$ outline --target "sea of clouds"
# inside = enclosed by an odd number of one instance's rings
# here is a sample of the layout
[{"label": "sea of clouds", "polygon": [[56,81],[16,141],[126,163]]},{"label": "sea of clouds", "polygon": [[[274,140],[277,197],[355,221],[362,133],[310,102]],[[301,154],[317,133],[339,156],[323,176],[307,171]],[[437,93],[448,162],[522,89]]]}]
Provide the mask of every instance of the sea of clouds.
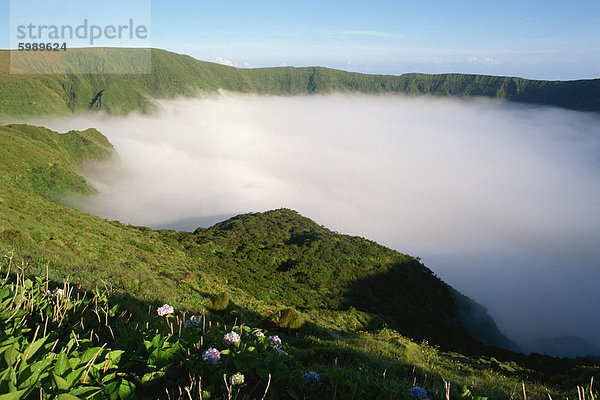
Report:
[{"label": "sea of clouds", "polygon": [[210,225],[235,214],[288,207],[336,231],[363,236],[422,259],[439,277],[487,307],[505,334],[521,343],[557,335],[578,335],[600,347],[600,289],[600,115],[551,108],[483,100],[391,96],[341,95],[278,97],[221,93],[196,99],[182,99],[157,102],[159,111],[151,115],[132,114],[124,117],[84,114],[70,118],[33,121],[59,131],[97,127],[114,145],[119,155],[114,160],[86,166],[82,172],[101,193],[77,204],[79,208],[100,216],[133,224],[188,230]]}]

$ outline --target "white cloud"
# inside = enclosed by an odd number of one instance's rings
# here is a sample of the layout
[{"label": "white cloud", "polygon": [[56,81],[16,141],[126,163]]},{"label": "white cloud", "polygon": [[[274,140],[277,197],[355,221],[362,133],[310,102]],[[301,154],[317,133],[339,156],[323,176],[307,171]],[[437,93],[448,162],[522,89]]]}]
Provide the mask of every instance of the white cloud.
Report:
[{"label": "white cloud", "polygon": [[215,60],[217,63],[230,66],[235,66],[235,63],[232,61],[221,57],[217,57]]},{"label": "white cloud", "polygon": [[400,35],[395,34],[387,32],[380,31],[362,30],[347,30],[341,32],[342,34],[347,35],[367,36],[378,37],[400,37]]},{"label": "white cloud", "polygon": [[500,64],[500,60],[488,57],[472,57],[467,60],[471,63],[475,63],[492,65],[496,65]]},{"label": "white cloud", "polygon": [[239,68],[255,68],[256,66],[248,62],[244,61],[241,65],[234,61],[220,57],[216,57],[215,60],[218,63],[224,65],[231,66]]}]

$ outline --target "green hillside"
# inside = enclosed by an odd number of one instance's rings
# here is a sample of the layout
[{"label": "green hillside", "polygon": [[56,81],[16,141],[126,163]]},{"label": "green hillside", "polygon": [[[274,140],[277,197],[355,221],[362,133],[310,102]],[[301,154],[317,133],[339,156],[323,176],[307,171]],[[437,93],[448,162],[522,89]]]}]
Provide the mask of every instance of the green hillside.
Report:
[{"label": "green hillside", "polygon": [[[281,372],[283,381],[273,381],[271,398],[297,398],[299,392],[310,398],[406,398],[415,380],[438,398],[444,394],[444,382],[450,382],[454,398],[465,384],[475,393],[494,399],[509,398],[520,381],[526,381],[529,399],[547,398],[546,386],[553,396],[572,396],[577,385],[583,386],[600,370],[584,360],[559,360],[541,356],[525,356],[481,344],[468,334],[499,344],[510,345],[481,306],[450,288],[416,259],[365,239],[335,233],[288,209],[238,216],[206,229],[178,232],[130,226],[85,214],[59,202],[65,196],[83,196],[94,191],[76,172],[81,162],[110,158],[114,150],[105,137],[95,130],[62,134],[43,128],[24,125],[0,126],[0,267],[18,270],[20,275],[28,303],[15,302],[16,294],[0,287],[0,302],[14,308],[0,314],[4,328],[0,341],[19,341],[14,354],[0,359],[0,388],[18,366],[8,363],[20,351],[23,355],[36,339],[32,334],[49,304],[39,288],[34,290],[22,277],[48,275],[52,282],[39,285],[60,285],[67,279],[82,290],[97,291],[92,305],[105,300],[122,311],[105,311],[113,326],[95,323],[94,306],[82,304],[67,327],[60,328],[61,317],[50,323],[57,341],[73,342],[71,332],[91,338],[82,348],[66,356],[96,352],[122,375],[103,375],[101,363],[94,374],[94,388],[78,387],[72,393],[101,393],[125,391],[114,398],[126,398],[135,385],[140,398],[156,396],[158,386],[174,393],[195,373],[214,384],[213,393],[226,394],[221,376],[184,361],[192,349],[204,347],[188,337],[148,315],[149,311],[167,302],[176,308],[179,325],[193,313],[202,313],[214,323],[204,339],[211,342],[234,324],[242,335],[242,325],[258,326],[283,337],[291,360],[280,365],[263,341],[252,344],[266,352],[261,365]],[[321,372],[323,383],[310,389],[289,380],[310,369]],[[34,352],[31,357],[49,368],[61,356],[47,345],[47,354]],[[52,398],[65,387],[57,377],[45,390],[49,397],[32,392],[35,398]],[[26,368],[14,376],[14,390],[31,382]],[[258,388],[267,386],[267,374],[245,372]],[[238,356],[256,367],[256,358],[244,348]],[[93,365],[72,361],[72,368],[91,369]],[[136,324],[123,323],[118,317],[128,315]],[[151,354],[158,342],[163,359]],[[111,299],[97,293],[99,287],[107,289]],[[126,354],[113,359],[109,350]],[[164,357],[180,360],[161,364]],[[137,339],[149,343],[137,349]],[[290,387],[295,394],[281,394]],[[22,335],[18,329],[32,329]],[[44,336],[49,343],[56,339]]]},{"label": "green hillside", "polygon": [[140,49],[96,48],[92,49],[74,49],[49,55],[40,55],[42,64],[51,63],[55,69],[65,72],[52,75],[10,74],[10,50],[0,50],[0,115],[67,114],[77,110],[98,109],[101,101],[101,108],[110,113],[126,113],[133,110],[151,110],[151,98],[172,98],[176,96],[194,96],[201,92],[212,92],[220,89],[245,93],[276,94],[308,94],[347,91],[367,93],[399,93],[411,95],[456,96],[481,96],[519,102],[550,105],[584,111],[600,112],[600,79],[571,81],[538,81],[519,78],[457,74],[406,74],[398,76],[353,73],[320,67],[293,68],[289,67],[242,69],[197,60],[188,56],[157,49],[151,49],[152,74],[74,74],[83,65],[94,71],[113,70],[125,65],[134,69],[140,56]]},{"label": "green hillside", "polygon": [[[317,319],[319,314],[337,314],[350,311],[357,316],[350,326],[337,326],[336,328],[359,330],[377,329],[388,326],[414,338],[427,339],[449,348],[471,350],[476,346],[464,331],[465,325],[483,324],[483,320],[473,321],[467,318],[467,301],[445,284],[415,258],[395,251],[363,238],[338,234],[323,227],[291,210],[283,209],[263,213],[240,215],[207,229],[198,229],[193,233],[160,231],[165,240],[175,240],[195,259],[203,260],[203,269],[225,278],[228,283],[267,303],[284,303],[312,315]],[[496,345],[511,345],[492,323],[488,339],[497,334]]]}]

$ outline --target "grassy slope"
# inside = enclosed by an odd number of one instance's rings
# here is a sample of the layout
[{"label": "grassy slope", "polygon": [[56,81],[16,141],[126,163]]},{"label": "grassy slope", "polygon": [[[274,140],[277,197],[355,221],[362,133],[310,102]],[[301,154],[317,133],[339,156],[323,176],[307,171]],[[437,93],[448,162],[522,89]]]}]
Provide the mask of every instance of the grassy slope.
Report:
[{"label": "grassy slope", "polygon": [[[453,300],[447,287],[414,259],[361,238],[336,234],[289,210],[239,216],[206,230],[200,229],[191,234],[128,226],[81,213],[54,200],[60,192],[89,193],[91,189],[76,174],[76,164],[87,158],[97,159],[110,157],[111,145],[95,129],[61,135],[43,128],[20,125],[0,127],[0,251],[5,256],[13,251],[30,266],[30,272],[39,273],[48,264],[53,277],[58,281],[67,277],[87,288],[106,285],[120,293],[155,306],[167,301],[181,308],[197,311],[210,308],[215,294],[227,292],[235,303],[220,317],[262,322],[275,312],[289,306],[299,308],[306,322],[300,330],[287,333],[303,350],[297,351],[302,361],[311,365],[329,365],[336,359],[342,369],[354,370],[361,368],[376,381],[384,369],[401,380],[428,379],[431,386],[442,392],[442,378],[450,379],[455,387],[467,384],[494,398],[506,398],[519,379],[543,379],[546,385],[567,382],[568,387],[583,383],[599,370],[591,368],[571,370],[575,362],[562,362],[545,357],[524,357],[479,346],[452,325]],[[388,324],[411,336],[430,337],[439,342],[497,356],[467,357],[457,353],[442,352],[426,344],[418,344],[381,324]],[[530,398],[546,397],[543,388],[530,381]],[[358,296],[357,287],[370,289],[371,296]],[[514,361],[540,370],[536,372],[517,365]],[[571,374],[577,381],[565,378],[564,373]],[[390,385],[384,379],[376,385]]]},{"label": "grassy slope", "polygon": [[0,115],[41,114],[65,114],[77,110],[85,110],[99,91],[103,90],[102,107],[111,113],[123,113],[135,110],[148,110],[151,106],[149,98],[170,98],[178,95],[191,96],[203,91],[225,90],[266,94],[307,94],[337,91],[355,91],[367,93],[402,93],[412,95],[461,96],[481,96],[506,99],[510,101],[545,104],[583,111],[600,111],[600,79],[572,81],[537,81],[511,77],[453,74],[430,75],[422,74],[408,74],[397,76],[359,74],[319,67],[294,68],[290,67],[242,69],[200,61],[188,56],[152,48],[152,73],[133,75],[105,74],[77,74],[67,73],[82,65],[104,66],[107,70],[123,65],[135,65],[139,49],[103,49],[71,50],[54,56],[52,63],[60,65],[64,73],[52,75],[8,75],[10,51],[0,49]]},{"label": "grassy slope", "polygon": [[65,192],[84,194],[93,191],[76,172],[76,166],[82,158],[102,158],[110,156],[112,147],[101,134],[94,130],[61,135],[43,128],[18,125],[0,127],[0,206],[2,217],[0,221],[0,242],[4,250],[14,248],[22,255],[33,260],[42,257],[50,262],[53,270],[60,278],[69,277],[80,282],[87,282],[89,287],[105,282],[126,291],[136,291],[140,296],[155,299],[154,292],[164,298],[182,296],[181,303],[194,293],[179,290],[178,285],[190,287],[196,276],[190,274],[190,270],[197,267],[185,254],[164,244],[158,234],[148,229],[127,226],[88,215],[61,204],[55,200],[59,194]]}]

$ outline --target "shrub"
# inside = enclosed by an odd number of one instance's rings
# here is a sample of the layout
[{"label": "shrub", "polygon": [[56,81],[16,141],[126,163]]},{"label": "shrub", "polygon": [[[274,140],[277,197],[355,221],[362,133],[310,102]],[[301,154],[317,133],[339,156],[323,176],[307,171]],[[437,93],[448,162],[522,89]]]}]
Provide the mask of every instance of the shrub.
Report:
[{"label": "shrub", "polygon": [[212,303],[212,309],[216,311],[223,311],[228,309],[229,308],[230,298],[228,294],[226,293],[220,293],[213,298]]},{"label": "shrub", "polygon": [[288,308],[281,310],[273,316],[271,320],[279,327],[285,329],[298,329],[302,327],[305,321],[303,316],[298,311],[293,308]]}]

